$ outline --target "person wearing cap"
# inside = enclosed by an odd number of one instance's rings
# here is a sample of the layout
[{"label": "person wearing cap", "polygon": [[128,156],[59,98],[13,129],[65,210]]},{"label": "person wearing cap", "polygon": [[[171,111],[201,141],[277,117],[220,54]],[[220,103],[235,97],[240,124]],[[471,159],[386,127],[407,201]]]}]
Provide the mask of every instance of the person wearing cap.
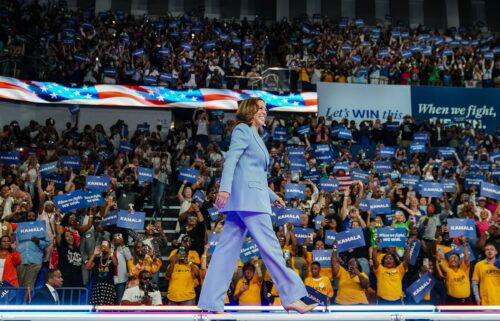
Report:
[{"label": "person wearing cap", "polygon": [[471,198],[474,212],[476,219],[480,219],[482,210],[487,212],[489,217],[493,216],[490,210],[486,208],[487,202],[486,197],[482,196],[477,199],[477,204],[476,204],[474,195],[473,194]]}]

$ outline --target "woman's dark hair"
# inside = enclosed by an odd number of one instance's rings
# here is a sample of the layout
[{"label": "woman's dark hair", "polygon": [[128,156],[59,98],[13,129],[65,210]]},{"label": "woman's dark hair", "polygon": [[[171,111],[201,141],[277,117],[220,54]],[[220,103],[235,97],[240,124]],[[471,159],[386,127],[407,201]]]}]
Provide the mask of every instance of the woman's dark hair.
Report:
[{"label": "woman's dark hair", "polygon": [[398,257],[395,255],[391,253],[387,253],[383,256],[381,264],[382,263],[383,267],[384,265],[385,260],[388,256],[392,256],[392,257],[394,261],[396,266],[399,265],[400,261]]},{"label": "woman's dark hair", "polygon": [[248,269],[252,269],[255,273],[255,267],[252,263],[248,262],[249,263],[245,263],[242,268],[243,273],[245,273]]},{"label": "woman's dark hair", "polygon": [[[10,242],[12,241],[10,236],[6,235],[5,235],[0,238],[0,242],[2,242],[4,238],[7,238],[9,241]],[[12,248],[9,248],[8,251],[11,252],[12,252]]]},{"label": "woman's dark hair", "polygon": [[68,213],[65,215],[64,216],[61,221],[61,225],[65,227],[70,227],[69,219],[71,215],[75,215],[75,220],[76,218],[76,214],[72,213]]},{"label": "woman's dark hair", "polygon": [[233,128],[232,127],[231,132],[238,124],[243,123],[244,123],[250,126],[253,118],[259,107],[257,102],[262,101],[264,101],[260,98],[252,97],[254,98],[250,98],[243,100],[240,104],[236,113],[236,121]]}]

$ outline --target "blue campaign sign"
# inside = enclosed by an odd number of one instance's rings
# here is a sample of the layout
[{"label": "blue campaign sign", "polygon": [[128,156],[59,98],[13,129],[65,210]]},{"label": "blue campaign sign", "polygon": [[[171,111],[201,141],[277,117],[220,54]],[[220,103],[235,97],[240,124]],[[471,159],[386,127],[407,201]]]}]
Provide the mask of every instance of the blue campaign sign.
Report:
[{"label": "blue campaign sign", "polygon": [[280,141],[286,141],[287,139],[287,132],[286,128],[282,127],[276,127],[273,133],[273,140]]},{"label": "blue campaign sign", "polygon": [[96,191],[105,192],[108,190],[110,182],[110,177],[108,176],[86,176],[86,186],[88,190],[92,190]]},{"label": "blue campaign sign", "polygon": [[429,141],[430,135],[430,134],[426,132],[421,132],[423,133],[415,133],[414,136],[414,140],[417,141],[421,141],[425,142]]},{"label": "blue campaign sign", "polygon": [[359,228],[350,229],[337,233],[336,237],[337,245],[337,253],[341,253],[348,250],[353,249],[360,247],[365,246],[365,241],[363,231],[363,229]]},{"label": "blue campaign sign", "polygon": [[444,158],[454,158],[455,156],[455,148],[453,147],[440,147],[438,150],[439,154]]},{"label": "blue campaign sign", "polygon": [[302,147],[290,147],[286,150],[288,151],[289,158],[304,158],[305,149]]},{"label": "blue campaign sign", "polygon": [[407,232],[406,228],[377,228],[377,236],[380,240],[379,247],[383,248],[392,247],[396,247],[403,248],[406,246]]},{"label": "blue campaign sign", "polygon": [[440,183],[443,184],[444,192],[447,192],[452,193],[456,192],[456,180],[454,179],[441,179]]},{"label": "blue campaign sign", "polygon": [[353,169],[351,172],[351,179],[354,181],[360,181],[364,183],[368,183],[369,181],[370,175],[368,172],[358,169]]},{"label": "blue campaign sign", "polygon": [[[460,246],[455,244],[456,243],[452,243],[451,245],[453,249],[453,250],[447,253],[446,252],[446,257],[449,261],[449,256],[452,254],[457,254],[459,255],[461,260],[463,260],[464,256],[464,248],[461,244]],[[471,262],[475,261],[476,259],[473,251],[472,250],[470,243],[467,243],[469,252],[469,258]]]},{"label": "blue campaign sign", "polygon": [[328,230],[326,231],[325,232],[325,244],[328,245],[333,245],[334,242],[337,238],[337,232],[329,230]]},{"label": "blue campaign sign", "polygon": [[500,161],[500,151],[494,151],[489,154],[490,160],[494,162]]},{"label": "blue campaign sign", "polygon": [[240,259],[243,263],[247,263],[251,261],[252,257],[256,256],[260,258],[260,252],[254,240],[248,240],[243,243],[240,254]]},{"label": "blue campaign sign", "polygon": [[487,197],[498,201],[500,200],[500,186],[498,185],[493,184],[489,183],[483,181],[481,184],[481,196]]},{"label": "blue campaign sign", "polygon": [[87,203],[87,207],[101,206],[105,204],[105,201],[100,191],[88,191],[83,194],[85,202]]},{"label": "blue campaign sign", "polygon": [[313,261],[320,263],[321,268],[330,268],[331,266],[331,250],[314,250],[312,251],[313,257]]},{"label": "blue campaign sign", "polygon": [[84,197],[84,192],[81,190],[76,190],[76,191],[56,196],[54,198],[55,207],[61,210],[62,214],[73,210],[89,207]]},{"label": "blue campaign sign", "polygon": [[428,272],[423,275],[406,289],[406,293],[417,303],[421,302],[425,297],[432,289],[434,287],[435,281]]},{"label": "blue campaign sign", "polygon": [[51,183],[53,183],[57,189],[63,190],[65,186],[65,178],[64,176],[54,175],[50,175],[48,176],[43,178],[46,182]]},{"label": "blue campaign sign", "polygon": [[449,235],[450,237],[455,238],[462,237],[460,236],[464,235],[468,238],[477,238],[476,229],[475,223],[473,219],[449,219],[447,220]]},{"label": "blue campaign sign", "polygon": [[322,178],[320,179],[320,183],[319,185],[321,190],[328,192],[333,192],[339,189],[339,184],[338,180],[334,179],[330,179]]},{"label": "blue campaign sign", "polygon": [[426,150],[426,146],[424,143],[420,142],[414,142],[410,144],[410,152],[411,154],[420,153],[424,153]]},{"label": "blue campaign sign", "polygon": [[220,212],[219,214],[219,209],[215,207],[214,207],[207,209],[207,210],[210,216],[212,221],[215,222],[219,216]]},{"label": "blue campaign sign", "polygon": [[382,214],[388,214],[392,212],[391,207],[391,202],[389,198],[384,198],[380,199],[370,199],[368,203],[369,207],[373,214],[377,215]]},{"label": "blue campaign sign", "polygon": [[118,209],[113,211],[111,211],[102,219],[101,224],[103,226],[109,226],[116,225],[118,219],[119,213]]},{"label": "blue campaign sign", "polygon": [[127,229],[138,230],[144,229],[145,216],[144,212],[129,212],[125,210],[119,210],[118,218],[116,223],[117,227],[123,228]]},{"label": "blue campaign sign", "polygon": [[318,230],[319,230],[320,226],[321,226],[321,222],[322,222],[325,216],[323,215],[319,215],[315,217],[314,216],[313,221],[315,225],[315,229]]},{"label": "blue campaign sign", "polygon": [[314,149],[316,153],[320,152],[331,151],[330,147],[328,146],[330,145],[324,144],[317,144]]},{"label": "blue campaign sign", "polygon": [[352,134],[351,130],[344,128],[339,128],[338,133],[337,131],[338,138],[342,139],[351,140],[352,140]]},{"label": "blue campaign sign", "polygon": [[211,233],[208,237],[208,242],[210,246],[209,250],[209,254],[213,254],[217,245],[219,241],[220,237],[221,234]]},{"label": "blue campaign sign", "polygon": [[304,185],[302,184],[294,184],[290,183],[285,185],[285,199],[288,200],[295,198],[296,198],[303,200],[304,198]]},{"label": "blue campaign sign", "polygon": [[345,161],[343,162],[336,162],[334,166],[334,170],[335,172],[339,170],[343,170],[345,172],[349,172],[349,162]]},{"label": "blue campaign sign", "polygon": [[57,161],[52,162],[43,164],[40,165],[39,171],[42,177],[45,177],[56,172],[57,172]]},{"label": "blue campaign sign", "polygon": [[314,233],[312,228],[302,228],[298,227],[294,229],[294,233],[296,238],[299,245],[303,245],[304,241],[309,238],[311,244],[313,243],[312,236],[313,238],[313,233]]},{"label": "blue campaign sign", "polygon": [[369,204],[370,200],[364,199],[362,199],[359,204],[359,210],[362,211],[368,211],[369,209]]},{"label": "blue campaign sign", "polygon": [[202,191],[198,190],[194,193],[193,197],[193,200],[198,202],[199,204],[203,204],[205,201],[206,197],[204,193]]},{"label": "blue campaign sign", "polygon": [[480,127],[490,133],[494,132],[497,127],[497,112],[500,108],[500,90],[493,88],[470,88],[448,87],[411,86],[411,94],[412,116],[417,119],[429,119],[436,118],[440,119],[442,123],[446,123],[456,117],[464,117],[471,120],[473,128]]},{"label": "blue campaign sign", "polygon": [[410,260],[409,264],[413,266],[415,265],[420,252],[421,246],[421,241],[419,240],[414,241],[416,242],[412,242],[412,243],[410,246]]},{"label": "blue campaign sign", "polygon": [[294,158],[290,158],[290,170],[298,170],[305,171],[307,167],[306,162],[307,161],[303,158],[302,158],[292,157]]},{"label": "blue campaign sign", "polygon": [[421,181],[419,191],[421,196],[426,197],[437,197],[439,198],[443,196],[444,190],[443,184],[434,182]]},{"label": "blue campaign sign", "polygon": [[75,169],[80,169],[81,167],[81,160],[79,156],[74,155],[72,156],[64,156],[60,157],[61,166]]},{"label": "blue campaign sign", "polygon": [[152,182],[153,180],[153,169],[142,167],[138,167],[138,179],[139,185],[143,186],[146,182]]},{"label": "blue campaign sign", "polygon": [[0,163],[7,165],[18,164],[19,164],[20,160],[20,153],[16,151],[14,152],[0,152]]},{"label": "blue campaign sign", "polygon": [[129,153],[134,151],[135,145],[132,144],[125,141],[121,141],[119,145],[119,152]]},{"label": "blue campaign sign", "polygon": [[182,167],[179,171],[179,175],[178,179],[179,181],[183,181],[185,180],[189,183],[193,184],[196,183],[199,173],[199,171],[193,168]]},{"label": "blue campaign sign", "polygon": [[481,187],[481,183],[485,180],[484,176],[480,175],[469,174],[465,176],[464,182],[464,186],[465,188],[469,188],[474,186],[478,189],[482,188]]},{"label": "blue campaign sign", "polygon": [[380,156],[383,158],[394,158],[395,152],[395,148],[391,147],[384,147],[380,148]]},{"label": "blue campaign sign", "polygon": [[17,226],[16,232],[17,240],[20,241],[30,240],[32,237],[36,237],[40,239],[46,239],[46,221],[34,221],[32,222],[26,222],[18,223],[18,228]]},{"label": "blue campaign sign", "polygon": [[331,162],[333,158],[332,156],[332,152],[328,150],[329,151],[317,151],[315,152],[315,156],[317,163],[321,164],[322,163],[329,163]]},{"label": "blue campaign sign", "polygon": [[375,161],[374,164],[374,169],[376,173],[381,174],[388,172],[390,172],[392,168],[391,162],[385,161]]},{"label": "blue campaign sign", "polygon": [[302,136],[307,135],[309,135],[311,131],[311,127],[308,125],[304,125],[297,128],[297,133]]},{"label": "blue campaign sign", "polygon": [[316,303],[320,305],[327,306],[329,301],[329,300],[328,296],[309,286],[306,286],[307,296],[303,297],[303,302],[306,304],[316,304]]},{"label": "blue campaign sign", "polygon": [[283,207],[285,208],[279,208],[276,214],[277,214],[276,219],[276,225],[280,226],[285,225],[288,223],[292,223],[295,226],[300,226],[301,222],[301,218],[300,217],[302,213],[301,209],[297,208],[287,207]]},{"label": "blue campaign sign", "polygon": [[414,189],[419,185],[420,181],[420,177],[415,175],[403,174],[400,179],[401,183],[402,184],[407,187],[413,187]]}]

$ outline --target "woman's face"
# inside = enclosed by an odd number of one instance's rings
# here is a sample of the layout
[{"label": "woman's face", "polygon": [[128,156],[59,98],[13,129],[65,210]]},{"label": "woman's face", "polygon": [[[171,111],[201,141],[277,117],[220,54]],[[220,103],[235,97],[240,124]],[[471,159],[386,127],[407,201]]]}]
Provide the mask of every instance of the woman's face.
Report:
[{"label": "woman's face", "polygon": [[134,247],[134,251],[136,255],[142,255],[142,250],[144,245],[143,244],[143,243],[139,241],[140,242],[136,242]]},{"label": "woman's face", "polygon": [[348,269],[351,270],[355,268],[357,268],[357,262],[355,258],[351,258],[348,262]]},{"label": "woman's face", "polygon": [[488,212],[484,210],[482,212],[481,210],[480,218],[483,220],[487,220],[489,215],[488,216]]},{"label": "woman's face", "polygon": [[7,237],[2,237],[1,240],[0,246],[2,250],[9,250],[11,247],[11,242],[9,238]]},{"label": "woman's face", "polygon": [[450,267],[459,267],[460,265],[460,259],[458,255],[454,254],[449,256],[449,263]]},{"label": "woman's face", "polygon": [[315,246],[315,250],[322,250],[324,249],[324,245],[323,241],[319,240],[317,242],[316,240]]},{"label": "woman's face", "polygon": [[393,256],[391,255],[386,255],[383,260],[383,266],[387,268],[391,268],[395,266],[395,261]]},{"label": "woman's face", "polygon": [[192,191],[191,187],[186,187],[184,190],[184,197],[187,198],[191,198],[192,196]]},{"label": "woman's face", "polygon": [[67,243],[67,244],[72,245],[74,244],[74,238],[72,233],[68,231],[66,232],[65,232],[64,236]]},{"label": "woman's face", "polygon": [[257,103],[258,107],[257,111],[254,115],[252,121],[252,125],[256,127],[257,128],[264,126],[266,120],[267,114],[266,106],[265,105],[264,101],[260,100]]}]

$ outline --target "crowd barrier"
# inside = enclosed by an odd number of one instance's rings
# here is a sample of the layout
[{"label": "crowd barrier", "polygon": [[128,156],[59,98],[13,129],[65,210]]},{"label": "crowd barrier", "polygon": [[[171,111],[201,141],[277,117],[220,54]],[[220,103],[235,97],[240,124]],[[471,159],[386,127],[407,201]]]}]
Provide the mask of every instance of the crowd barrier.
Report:
[{"label": "crowd barrier", "polygon": [[[37,289],[33,289],[22,287],[17,288],[5,287],[0,287],[0,304],[7,305],[19,305],[28,304],[32,299],[36,293]],[[57,289],[59,297],[60,305],[86,305],[89,301],[89,292],[87,288],[81,287],[65,287]]]},{"label": "crowd barrier", "polygon": [[16,306],[6,306],[0,307],[0,320],[27,320],[38,321],[55,320],[72,321],[93,319],[104,320],[146,320],[150,321],[159,320],[246,320],[250,321],[257,320],[339,320],[369,320],[392,321],[415,320],[462,320],[466,321],[495,320],[500,320],[500,306],[368,306],[361,306],[340,306],[318,307],[312,312],[305,315],[301,315],[297,313],[285,313],[282,307],[274,306],[270,307],[252,306],[243,307],[237,306],[226,306],[226,314],[214,314],[203,312],[193,306],[156,306],[152,307],[140,306]]}]

